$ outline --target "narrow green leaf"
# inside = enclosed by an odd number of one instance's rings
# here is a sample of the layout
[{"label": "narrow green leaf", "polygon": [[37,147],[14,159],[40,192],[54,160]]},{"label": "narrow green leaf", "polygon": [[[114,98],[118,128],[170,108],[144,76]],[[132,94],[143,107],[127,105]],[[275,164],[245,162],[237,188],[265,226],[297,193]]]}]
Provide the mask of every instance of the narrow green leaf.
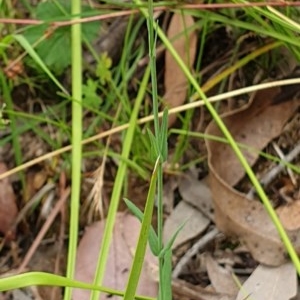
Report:
[{"label": "narrow green leaf", "polygon": [[[98,286],[91,284],[86,283],[71,279],[61,276],[49,273],[41,272],[27,272],[27,273],[6,277],[0,279],[0,291],[6,291],[14,289],[22,288],[30,286],[55,286],[64,287],[68,286],[68,287],[84,289],[91,290],[96,290],[119,296],[123,296],[123,292],[104,287]],[[140,296],[136,296],[135,299],[146,300],[156,300],[149,297]]]},{"label": "narrow green leaf", "polygon": [[63,87],[53,74],[45,64],[38,54],[37,53],[32,46],[24,36],[19,34],[15,34],[14,36],[13,34],[14,39],[18,42],[31,57],[41,68],[56,85],[61,91],[67,95],[69,95],[68,91]]},{"label": "narrow green leaf", "polygon": [[[105,228],[103,236],[103,240],[97,263],[96,272],[94,283],[101,285],[104,277],[105,269],[109,251],[115,221],[120,197],[122,190],[124,181],[126,176],[127,164],[125,160],[121,160],[117,173],[113,190]],[[133,139],[136,128],[137,121],[139,110],[145,95],[150,74],[150,68],[148,67],[145,71],[136,100],[135,99],[134,107],[132,111],[129,123],[129,126],[124,139],[123,147],[121,156],[125,159],[128,159],[131,150],[132,144]],[[93,292],[91,296],[91,300],[99,300],[99,292]]]},{"label": "narrow green leaf", "polygon": [[125,293],[124,298],[126,300],[134,300],[136,291],[138,284],[143,264],[146,251],[147,242],[149,234],[149,231],[151,224],[154,204],[155,200],[156,186],[157,176],[160,157],[158,157],[156,161],[154,169],[151,178],[149,190],[148,192],[144,215],[142,223],[139,237],[134,258],[132,266],[127,284]]},{"label": "narrow green leaf", "polygon": [[[158,238],[153,226],[150,226],[149,235],[148,239],[150,248],[152,253],[156,256],[158,256],[159,252],[158,243]],[[144,213],[131,201],[130,200],[125,198],[124,200],[128,208],[134,216],[136,216],[141,223],[142,223],[144,217]]]},{"label": "narrow green leaf", "polygon": [[159,146],[155,137],[152,132],[148,129],[147,130],[149,137],[151,146],[150,147],[150,158],[154,161],[158,157],[160,153]]},{"label": "narrow green leaf", "polygon": [[185,225],[187,221],[185,221],[182,225],[181,224],[173,234],[171,238],[166,244],[164,248],[163,248],[159,254],[159,257],[163,257],[167,251],[171,249],[174,242],[179,233]]},{"label": "narrow green leaf", "polygon": [[167,138],[168,132],[168,110],[169,109],[165,108],[163,113],[161,126],[160,135],[160,151],[162,156],[162,160],[165,161],[167,160],[168,150],[168,136]]}]

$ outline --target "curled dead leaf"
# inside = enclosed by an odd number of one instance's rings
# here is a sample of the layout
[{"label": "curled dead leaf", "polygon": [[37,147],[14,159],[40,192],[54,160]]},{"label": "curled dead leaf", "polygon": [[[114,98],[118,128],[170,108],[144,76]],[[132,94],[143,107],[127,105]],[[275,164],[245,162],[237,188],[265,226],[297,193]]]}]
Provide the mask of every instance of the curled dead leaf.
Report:
[{"label": "curled dead leaf", "polygon": [[167,243],[172,237],[175,232],[184,224],[183,228],[181,229],[172,246],[173,249],[189,240],[198,236],[205,231],[210,223],[210,220],[199,210],[185,202],[181,201],[175,208],[165,221],[164,230],[163,229],[164,242]]},{"label": "curled dead leaf", "polygon": [[271,299],[274,300],[286,300],[293,299],[297,294],[297,276],[296,271],[294,265],[290,262],[289,262],[275,268],[273,267],[268,267],[263,265],[259,265],[243,285],[238,294],[236,300],[242,300],[250,298],[252,299],[259,300]]},{"label": "curled dead leaf", "polygon": [[[8,177],[0,181],[0,232],[6,235],[7,239],[13,239],[15,234],[14,231],[11,231],[11,227],[15,220],[18,212],[17,208],[15,195],[11,184]],[[0,165],[0,174],[7,172],[7,168],[5,164],[1,162]]]},{"label": "curled dead leaf", "polygon": [[[197,38],[195,30],[190,31],[190,27],[195,23],[191,15],[179,13],[175,13],[173,15],[168,29],[167,36],[170,40],[174,48],[185,64],[191,68],[194,62],[196,54]],[[169,51],[166,51],[165,58],[165,73],[164,80],[165,88],[164,103],[170,108],[177,107],[185,102],[188,86],[188,81],[185,75]],[[176,121],[176,115],[171,115],[169,118],[169,127]]]},{"label": "curled dead leaf", "polygon": [[300,200],[296,200],[298,201],[294,201],[290,204],[285,205],[280,207],[276,210],[281,221],[284,226],[287,230],[300,230]]},{"label": "curled dead leaf", "polygon": [[233,278],[232,272],[231,272],[227,269],[226,269],[221,266],[208,254],[205,259],[207,271],[210,280],[212,285],[216,292],[224,294],[236,296],[238,292],[238,288]]},{"label": "curled dead leaf", "polygon": [[[255,259],[260,262],[269,265],[276,266],[282,264],[286,259],[286,252],[275,227],[271,221],[262,204],[257,201],[248,201],[245,194],[239,192],[232,187],[244,176],[244,171],[234,153],[229,145],[215,141],[207,140],[208,158],[211,186],[215,209],[215,218],[217,227],[226,234],[237,236],[247,247]],[[258,156],[258,150],[262,149],[274,138],[280,134],[284,125],[294,112],[299,105],[298,100],[290,101],[277,105],[268,105],[272,100],[280,91],[279,87],[269,89],[258,92],[251,103],[247,107],[232,112],[228,114],[223,115],[222,119],[234,138],[239,143],[249,145],[249,147],[257,149],[256,153],[249,149],[242,149],[243,153],[251,166],[253,165]],[[212,121],[206,130],[206,134],[218,136],[223,136],[216,124]],[[299,231],[289,231],[290,236],[299,252],[300,248]]]}]

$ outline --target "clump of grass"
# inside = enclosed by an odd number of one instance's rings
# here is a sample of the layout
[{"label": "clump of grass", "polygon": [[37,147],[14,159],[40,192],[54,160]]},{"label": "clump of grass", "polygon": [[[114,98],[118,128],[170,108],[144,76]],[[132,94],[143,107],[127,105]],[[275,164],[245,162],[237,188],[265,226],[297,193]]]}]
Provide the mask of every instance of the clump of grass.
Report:
[{"label": "clump of grass", "polygon": [[[240,151],[241,145],[237,145],[224,125],[217,112],[204,93],[221,83],[219,91],[226,90],[229,76],[249,63],[255,61],[266,67],[269,63],[269,55],[273,56],[272,62],[277,55],[276,51],[268,52],[285,45],[298,61],[300,57],[298,36],[299,26],[291,20],[299,13],[296,9],[291,7],[284,10],[284,19],[279,11],[268,8],[246,7],[238,10],[226,9],[222,11],[187,10],[180,8],[185,13],[191,13],[197,20],[202,29],[200,35],[201,41],[195,76],[191,73],[174,50],[170,42],[153,18],[153,2],[149,0],[148,10],[137,0],[128,7],[134,9],[138,8],[148,21],[150,68],[147,68],[141,81],[135,101],[131,101],[131,96],[128,92],[128,85],[135,73],[138,62],[146,53],[143,44],[137,49],[130,65],[126,59],[133,48],[142,20],[135,25],[132,18],[128,26],[122,56],[119,63],[115,68],[111,68],[106,58],[98,58],[98,64],[107,76],[99,80],[93,79],[85,84],[86,99],[96,98],[100,89],[102,101],[100,111],[94,101],[87,103],[81,102],[83,82],[82,77],[80,24],[72,25],[73,55],[72,96],[68,95],[66,89],[37,53],[34,47],[20,33],[16,34],[14,26],[9,29],[13,31],[1,41],[5,47],[0,52],[7,62],[5,49],[17,41],[62,93],[67,103],[72,102],[72,144],[72,157],[68,158],[72,165],[72,191],[70,227],[70,244],[68,258],[67,278],[41,273],[29,273],[0,280],[0,290],[7,290],[33,284],[57,285],[66,287],[65,299],[71,299],[71,287],[87,288],[94,290],[92,299],[98,299],[99,291],[117,295],[123,293],[99,287],[104,276],[109,247],[116,214],[130,163],[134,170],[145,177],[150,168],[154,168],[150,182],[149,193],[144,213],[140,213],[135,206],[130,209],[139,217],[142,223],[141,235],[131,273],[125,293],[126,300],[134,298],[140,267],[148,237],[154,253],[159,259],[159,299],[171,299],[171,245],[177,233],[170,242],[163,246],[162,238],[163,218],[162,208],[163,172],[162,165],[167,159],[167,112],[159,114],[155,50],[157,40],[170,51],[189,80],[191,87],[190,99],[191,105],[186,107],[193,108],[193,103],[199,98],[203,99],[207,109],[220,127],[226,139],[236,153],[267,209],[285,244],[299,274],[300,274],[300,263],[295,251],[257,179]],[[87,139],[95,133],[94,128],[106,122],[121,124],[128,123],[122,130],[126,130],[123,140],[123,147],[120,155],[111,150],[111,156],[121,156],[111,198],[103,244],[99,256],[97,272],[93,286],[74,281],[73,278],[78,231],[78,220],[81,179],[81,159],[84,154],[82,148],[82,115],[85,108],[94,114],[94,120],[84,134]],[[213,78],[199,85],[200,80],[197,76],[203,65],[206,57],[205,48],[209,35],[221,27],[232,30],[233,36],[242,40],[244,35],[250,34],[264,41],[267,37],[271,39],[268,43],[242,57],[238,55],[240,43],[226,62],[226,68]],[[33,130],[43,123],[48,123],[71,134],[66,119],[50,120],[54,113],[50,109],[37,116],[30,116],[15,112],[9,95],[12,83],[6,81],[4,74],[1,74],[1,84],[9,118],[12,133],[22,133],[29,130]],[[153,109],[154,128],[154,134],[149,132],[149,140],[143,133],[141,129],[137,127],[139,112],[146,94],[150,73],[151,68]],[[182,156],[190,145],[187,136],[191,135],[189,128],[193,115],[192,110],[182,118],[181,130],[171,132],[182,135],[176,145],[173,165],[180,165]],[[16,165],[22,163],[22,153],[15,135],[11,134],[8,138],[2,140],[1,145],[12,142],[15,152]],[[157,234],[150,226],[154,195],[156,185],[158,202],[158,217]],[[80,13],[80,1],[73,0],[72,11],[75,21],[83,17]],[[111,110],[116,111],[116,102],[120,103],[124,112],[116,121],[110,114]],[[56,144],[44,133],[35,129],[37,133],[53,147],[58,148],[61,144]],[[140,166],[135,162],[141,162],[140,153],[150,153],[152,155]],[[18,119],[28,120],[26,127],[18,128]],[[133,147],[133,140],[138,136],[143,142],[137,147]],[[30,3],[23,1],[28,9],[32,11]],[[11,4],[8,0],[3,11],[8,12],[7,7]]]}]

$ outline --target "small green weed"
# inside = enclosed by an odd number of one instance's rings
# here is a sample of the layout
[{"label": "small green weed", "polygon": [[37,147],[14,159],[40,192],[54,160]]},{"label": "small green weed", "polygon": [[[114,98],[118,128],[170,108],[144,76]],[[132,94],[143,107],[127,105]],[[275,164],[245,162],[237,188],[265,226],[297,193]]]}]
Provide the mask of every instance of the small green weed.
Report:
[{"label": "small green weed", "polygon": [[[61,74],[71,63],[71,50],[70,26],[63,26],[56,28],[50,23],[52,22],[67,19],[69,19],[71,15],[71,5],[70,1],[59,0],[55,1],[48,1],[39,3],[35,10],[36,17],[40,20],[45,21],[45,24],[29,27],[25,30],[24,35],[31,45],[36,45],[36,50],[38,54],[47,66],[56,74]],[[89,22],[82,25],[82,31],[83,39],[89,42],[93,41],[99,32],[99,22]],[[87,6],[82,6],[82,13],[87,14],[96,13],[96,11]]]}]

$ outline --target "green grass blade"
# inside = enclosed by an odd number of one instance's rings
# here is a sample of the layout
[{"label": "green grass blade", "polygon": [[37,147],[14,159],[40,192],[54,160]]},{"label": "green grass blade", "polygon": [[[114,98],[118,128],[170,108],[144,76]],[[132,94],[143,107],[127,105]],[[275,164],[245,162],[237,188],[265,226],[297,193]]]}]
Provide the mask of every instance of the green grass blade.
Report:
[{"label": "green grass blade", "polygon": [[41,68],[56,85],[61,91],[67,95],[69,94],[68,92],[60,83],[49,69],[44,63],[40,57],[37,53],[32,46],[23,35],[18,34],[14,34],[16,35],[13,35],[14,39],[18,42],[31,57]]},{"label": "green grass blade", "polygon": [[[30,286],[49,286],[68,287],[84,289],[91,290],[96,290],[115,295],[123,297],[124,293],[120,291],[104,287],[94,285],[78,281],[61,276],[49,273],[41,272],[29,272],[22,274],[8,277],[0,279],[0,291],[5,291],[22,288]],[[155,300],[154,298],[136,295],[135,298],[141,300]]]},{"label": "green grass blade", "polygon": [[[10,119],[9,125],[11,129],[12,135],[12,141],[13,149],[16,165],[21,165],[22,163],[22,151],[19,140],[19,135],[17,134],[18,128],[17,123],[17,119],[13,114],[9,114],[9,121]],[[4,75],[1,71],[0,74],[0,80],[3,92],[3,97],[7,106],[7,109],[13,111],[14,107],[13,100],[11,94],[11,90],[9,86],[9,84]],[[21,181],[23,189],[24,192],[25,190],[25,186],[26,182],[24,172],[20,173],[19,177]]]},{"label": "green grass blade", "polygon": [[151,160],[155,161],[158,156],[159,156],[160,152],[160,148],[156,139],[153,133],[147,128],[147,130],[150,142],[150,156]]},{"label": "green grass blade", "polygon": [[[75,270],[78,236],[79,216],[80,202],[81,180],[82,139],[82,56],[81,33],[81,23],[73,24],[71,30],[72,48],[72,127],[72,175],[71,199],[70,214],[69,237],[67,271],[66,273],[68,278],[73,278]],[[80,15],[81,9],[81,0],[72,0],[72,15]],[[70,288],[66,288],[64,298],[66,300],[70,300],[72,295],[72,291]],[[80,18],[75,16],[74,20]]]},{"label": "green grass blade", "polygon": [[167,251],[171,249],[173,244],[174,243],[176,238],[185,225],[186,224],[186,220],[184,223],[179,226],[173,234],[169,241],[167,242],[165,246],[161,251],[159,255],[161,257],[163,257]]},{"label": "green grass blade", "polygon": [[[158,243],[158,239],[157,235],[152,226],[151,227],[150,225],[148,241],[149,239],[149,245],[153,254],[156,256],[160,255],[159,254]],[[125,202],[128,208],[134,216],[136,216],[141,223],[142,223],[144,216],[144,214],[134,203],[127,199],[124,199]]]},{"label": "green grass blade", "polygon": [[158,157],[152,174],[145,209],[144,216],[142,222],[140,233],[132,266],[127,284],[125,293],[124,298],[126,300],[132,300],[134,299],[140,276],[143,264],[146,251],[148,237],[151,226],[152,217],[155,199],[157,176],[157,174],[160,157]]},{"label": "green grass blade", "polygon": [[160,133],[160,154],[162,158],[162,161],[166,161],[167,160],[168,152],[168,110],[166,107],[163,112],[162,120],[161,124]]},{"label": "green grass blade", "polygon": [[[115,222],[117,210],[124,180],[126,173],[127,168],[127,164],[123,161],[121,161],[118,169],[113,190],[105,228],[103,235],[103,241],[99,255],[94,282],[97,285],[101,285],[104,277],[105,269],[107,260],[112,237],[113,227]],[[125,136],[124,145],[122,151],[122,156],[124,159],[128,159],[130,151],[134,133],[137,121],[139,109],[140,107],[146,91],[147,85],[150,75],[150,68],[148,67],[145,72],[139,90],[131,116],[128,129]],[[99,300],[99,292],[92,292],[91,299],[95,300]]]}]

